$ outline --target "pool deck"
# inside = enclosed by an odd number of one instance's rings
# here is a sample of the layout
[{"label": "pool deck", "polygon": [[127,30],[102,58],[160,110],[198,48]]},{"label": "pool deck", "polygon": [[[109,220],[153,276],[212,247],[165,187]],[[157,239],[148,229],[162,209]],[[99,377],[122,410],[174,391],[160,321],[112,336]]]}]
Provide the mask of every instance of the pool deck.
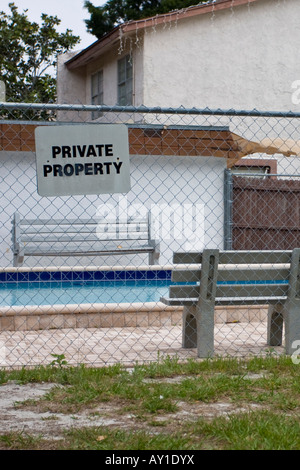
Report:
[{"label": "pool deck", "polygon": [[[53,329],[33,331],[1,331],[0,336],[0,366],[6,368],[30,367],[50,364],[53,359],[53,354],[63,354],[69,365],[75,365],[84,364],[88,366],[98,367],[121,363],[125,366],[132,366],[138,363],[148,363],[162,358],[175,356],[180,360],[197,357],[195,349],[183,349],[181,345],[182,327],[169,325],[164,327],[99,328]],[[215,355],[227,357],[249,357],[271,354],[284,354],[284,347],[271,347],[267,345],[267,322],[242,322],[215,325]]]},{"label": "pool deck", "polygon": [[[176,356],[180,360],[197,357],[196,349],[183,349],[181,343],[182,329],[181,325],[182,315],[182,307],[168,307],[160,302],[140,304],[87,304],[23,307],[0,307],[0,367],[9,369],[51,364],[54,355],[63,354],[69,365],[84,364],[88,366],[100,367],[120,363],[126,366],[156,361],[160,358]],[[265,306],[215,307],[215,356],[245,357],[270,354],[284,354],[284,347],[270,348],[267,344],[267,310]],[[28,275],[28,268],[2,268],[2,281],[19,280]],[[45,273],[51,276],[51,268],[39,268],[30,269],[30,276],[42,280]],[[78,267],[59,269],[59,275],[63,275],[64,269],[78,277]],[[95,268],[82,268],[79,274],[83,276]],[[113,267],[110,271],[117,275],[119,267]],[[136,268],[125,268],[131,276]],[[146,267],[143,275],[149,273],[150,267]],[[53,268],[53,275],[57,276],[56,268]]]}]

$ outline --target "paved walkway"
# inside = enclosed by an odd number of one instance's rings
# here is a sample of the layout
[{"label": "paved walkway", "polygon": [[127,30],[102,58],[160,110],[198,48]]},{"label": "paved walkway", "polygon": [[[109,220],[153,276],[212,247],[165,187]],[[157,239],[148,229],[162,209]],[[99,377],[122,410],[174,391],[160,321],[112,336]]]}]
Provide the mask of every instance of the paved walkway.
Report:
[{"label": "paved walkway", "polygon": [[[165,356],[175,356],[183,360],[189,357],[196,358],[196,349],[182,349],[181,344],[181,328],[175,325],[174,327],[140,328],[100,328],[78,329],[66,329],[30,331],[2,332],[0,336],[0,367],[15,368],[25,366],[47,365],[53,360],[52,354],[63,354],[70,365],[86,364],[92,366],[100,366],[109,365],[120,362],[127,366],[156,360]],[[275,348],[267,346],[266,339],[266,323],[259,322],[255,323],[232,323],[215,326],[215,355],[243,357],[258,355],[264,355],[271,352],[280,354],[284,351],[282,347]]]}]

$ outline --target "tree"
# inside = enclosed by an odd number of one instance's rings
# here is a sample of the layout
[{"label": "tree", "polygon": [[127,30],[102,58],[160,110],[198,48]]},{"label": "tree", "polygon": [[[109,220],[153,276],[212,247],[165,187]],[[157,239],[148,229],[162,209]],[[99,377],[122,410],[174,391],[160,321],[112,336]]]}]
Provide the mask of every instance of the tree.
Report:
[{"label": "tree", "polygon": [[[132,20],[136,20],[170,12],[170,11],[178,9],[186,8],[192,5],[195,5],[195,1],[189,0],[109,0],[102,6],[95,6],[89,1],[85,1],[84,7],[88,10],[90,17],[89,19],[85,21],[87,27],[87,31],[99,39],[119,24]],[[197,4],[207,2],[207,0],[201,0],[196,2]]]},{"label": "tree", "polygon": [[56,95],[56,80],[51,71],[56,65],[58,54],[63,53],[73,48],[80,40],[79,36],[74,36],[71,30],[61,33],[57,32],[56,27],[62,22],[55,16],[41,15],[41,25],[30,21],[26,14],[27,10],[20,14],[14,3],[9,3],[10,13],[0,12],[0,79],[5,81],[7,101],[20,102],[34,102],[47,103],[55,101]]}]

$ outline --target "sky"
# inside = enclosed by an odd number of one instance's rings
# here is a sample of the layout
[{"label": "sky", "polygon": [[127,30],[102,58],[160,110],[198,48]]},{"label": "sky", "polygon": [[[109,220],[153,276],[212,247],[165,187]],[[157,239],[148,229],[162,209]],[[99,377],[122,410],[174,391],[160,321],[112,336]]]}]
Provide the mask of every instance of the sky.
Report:
[{"label": "sky", "polygon": [[[97,40],[97,38],[87,32],[84,20],[90,18],[87,9],[83,8],[84,0],[4,0],[0,0],[0,10],[8,13],[10,12],[9,3],[14,3],[18,8],[19,13],[21,13],[27,9],[27,15],[30,21],[34,21],[40,23],[42,12],[50,16],[57,16],[61,21],[61,25],[56,29],[63,33],[67,29],[71,29],[74,35],[80,36],[81,40],[80,44],[76,45],[74,50],[78,50],[87,47]],[[100,6],[107,2],[103,0],[91,0],[94,6]]]}]

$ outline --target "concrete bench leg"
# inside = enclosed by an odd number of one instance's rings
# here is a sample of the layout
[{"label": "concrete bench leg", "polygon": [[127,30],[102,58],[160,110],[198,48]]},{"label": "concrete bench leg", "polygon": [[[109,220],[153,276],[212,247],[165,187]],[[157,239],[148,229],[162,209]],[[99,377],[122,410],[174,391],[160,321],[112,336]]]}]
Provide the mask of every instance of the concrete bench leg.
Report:
[{"label": "concrete bench leg", "polygon": [[24,255],[16,254],[14,254],[13,261],[13,266],[16,267],[21,267],[23,265],[24,261]]},{"label": "concrete bench leg", "polygon": [[287,301],[285,305],[280,304],[269,306],[268,315],[267,343],[271,346],[282,346],[283,328],[283,322],[285,326],[285,344],[286,354],[289,355],[293,354],[298,347],[298,341],[300,341],[300,300],[295,300],[291,301]]},{"label": "concrete bench leg", "polygon": [[195,307],[185,307],[183,311],[183,319],[182,342],[182,348],[197,348],[197,324],[195,314]]},{"label": "concrete bench leg", "polygon": [[282,344],[283,330],[283,317],[284,311],[283,313],[284,308],[282,304],[278,304],[274,305],[270,305],[268,311],[267,339],[267,344],[271,346],[279,346]]},{"label": "concrete bench leg", "polygon": [[285,346],[287,355],[292,355],[297,347],[300,339],[300,248],[295,248],[292,253],[291,266],[291,270],[289,280],[289,287],[287,299],[284,305],[285,333]]},{"label": "concrete bench leg", "polygon": [[213,355],[214,349],[214,309],[209,305],[202,308],[198,307],[185,307],[183,313],[183,321],[182,344],[183,348],[197,348],[197,354],[199,358],[209,357]]},{"label": "concrete bench leg", "polygon": [[197,354],[199,358],[203,358],[212,356],[214,352],[214,304],[211,304],[211,302],[201,302],[201,308],[200,305],[196,307],[197,331]]},{"label": "concrete bench leg", "polygon": [[213,355],[214,351],[214,315],[216,288],[218,270],[219,250],[215,249],[205,249],[202,254],[200,282],[200,292],[197,305],[189,308],[185,308],[183,318],[183,347],[197,347],[197,354],[199,358],[205,358]]},{"label": "concrete bench leg", "polygon": [[287,301],[285,305],[284,318],[285,316],[285,346],[287,355],[292,355],[299,346],[300,336],[300,300],[296,299],[291,300],[293,301]]}]

